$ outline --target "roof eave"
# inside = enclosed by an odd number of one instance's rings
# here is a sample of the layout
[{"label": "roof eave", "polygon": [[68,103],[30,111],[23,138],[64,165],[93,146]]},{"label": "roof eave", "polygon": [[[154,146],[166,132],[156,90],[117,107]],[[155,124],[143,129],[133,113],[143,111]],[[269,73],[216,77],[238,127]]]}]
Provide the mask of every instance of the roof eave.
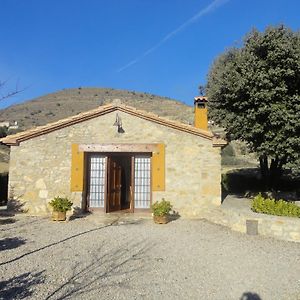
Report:
[{"label": "roof eave", "polygon": [[226,146],[229,143],[226,140],[219,138],[215,136],[212,140],[213,146],[214,147],[221,147],[221,148]]},{"label": "roof eave", "polygon": [[[22,142],[30,139],[36,137],[70,126],[83,122],[114,111],[118,110],[155,123],[191,134],[213,141],[214,137],[212,132],[196,128],[190,125],[184,124],[180,122],[166,119],[154,114],[138,110],[133,107],[122,105],[113,105],[109,104],[87,112],[84,112],[78,115],[72,116],[62,120],[22,132],[0,139],[0,142],[9,146],[18,146]],[[216,144],[212,143],[214,147],[218,147],[223,145]],[[223,144],[226,145],[227,141]]]}]

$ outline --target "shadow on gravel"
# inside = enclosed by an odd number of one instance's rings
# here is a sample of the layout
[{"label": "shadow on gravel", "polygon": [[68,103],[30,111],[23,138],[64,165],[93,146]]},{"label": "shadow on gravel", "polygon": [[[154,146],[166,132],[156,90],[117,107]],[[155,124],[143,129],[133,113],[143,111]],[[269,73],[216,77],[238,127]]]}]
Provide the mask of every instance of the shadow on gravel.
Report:
[{"label": "shadow on gravel", "polygon": [[244,292],[240,299],[241,300],[262,300],[258,294],[249,292]]},{"label": "shadow on gravel", "polygon": [[[92,232],[98,231],[111,226],[119,226],[130,225],[126,223],[122,224],[116,224],[116,220],[115,222],[107,224],[107,225],[101,227],[97,227],[83,232],[78,233],[58,241],[36,249],[23,254],[17,257],[12,259],[5,262],[1,262],[0,265],[1,266],[11,263],[28,256],[30,255],[46,249],[60,244],[78,237],[88,234]],[[135,222],[131,222],[130,224],[132,225],[136,225],[140,223],[139,219]]]},{"label": "shadow on gravel", "polygon": [[130,289],[130,282],[132,282],[134,276],[141,276],[141,271],[146,272],[141,261],[149,259],[147,254],[155,245],[149,243],[145,241],[138,242],[128,241],[126,243],[111,251],[104,253],[103,247],[94,251],[86,258],[91,260],[84,264],[85,263],[76,264],[70,277],[68,277],[66,282],[59,286],[44,299],[71,299],[76,298],[83,299],[90,296],[89,293],[90,293],[97,298],[104,298],[104,294],[100,297],[101,293],[105,292],[104,287],[114,288]]},{"label": "shadow on gravel", "polygon": [[28,272],[1,282],[0,283],[0,299],[23,299],[29,297],[33,294],[33,287],[36,285],[44,282],[44,274],[43,276],[44,271],[40,271],[42,272],[32,273]]},{"label": "shadow on gravel", "polygon": [[13,249],[25,244],[26,242],[27,241],[21,238],[15,237],[13,238],[5,238],[0,240],[0,251]]},{"label": "shadow on gravel", "polygon": [[91,212],[84,211],[80,208],[78,207],[74,207],[73,212],[73,214],[69,217],[69,221],[71,221],[77,219],[82,219],[87,217],[92,214],[91,213]]},{"label": "shadow on gravel", "polygon": [[4,219],[0,218],[0,225],[3,225],[12,224],[16,222],[16,219],[12,218],[6,218]]},{"label": "shadow on gravel", "polygon": [[[7,226],[0,227],[2,232],[5,231],[10,231],[23,226],[29,227],[27,226],[40,222],[40,218],[34,218],[30,220],[29,217],[28,217],[25,224],[22,224],[22,223],[17,226],[11,226],[5,227]],[[12,221],[4,221],[8,219],[0,219],[0,225],[1,225],[1,221],[6,224],[2,224],[3,225],[7,225],[15,223],[19,221],[20,220],[10,218],[10,220],[14,220]],[[30,230],[29,228],[28,230]],[[28,221],[29,220],[31,221]]]},{"label": "shadow on gravel", "polygon": [[1,209],[0,212],[0,217],[14,217],[15,215],[15,213],[6,209]]},{"label": "shadow on gravel", "polygon": [[169,217],[169,222],[172,222],[177,220],[181,217],[179,213],[177,212],[173,212],[173,214],[170,214]]}]

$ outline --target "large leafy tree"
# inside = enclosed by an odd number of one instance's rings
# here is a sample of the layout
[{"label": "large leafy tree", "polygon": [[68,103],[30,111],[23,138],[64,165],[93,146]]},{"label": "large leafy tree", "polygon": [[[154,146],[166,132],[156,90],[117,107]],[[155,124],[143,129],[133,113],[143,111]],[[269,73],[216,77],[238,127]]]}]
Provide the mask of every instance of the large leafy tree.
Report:
[{"label": "large leafy tree", "polygon": [[225,128],[229,137],[245,141],[249,145],[250,149],[258,154],[262,175],[268,188],[276,188],[284,166],[298,172],[300,168],[300,34],[282,26],[268,27],[263,33],[253,29],[244,39],[242,46],[229,49],[215,60],[209,72],[206,90],[208,98],[210,116],[218,123]]}]

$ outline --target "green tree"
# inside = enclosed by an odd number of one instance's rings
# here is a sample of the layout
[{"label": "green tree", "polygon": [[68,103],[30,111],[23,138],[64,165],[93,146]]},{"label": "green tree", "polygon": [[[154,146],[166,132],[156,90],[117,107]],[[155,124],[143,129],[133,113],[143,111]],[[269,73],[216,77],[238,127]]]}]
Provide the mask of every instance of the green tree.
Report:
[{"label": "green tree", "polygon": [[210,117],[226,129],[229,138],[242,140],[246,142],[251,150],[258,154],[262,176],[268,188],[276,188],[284,167],[289,168],[296,172],[300,170],[300,32],[294,32],[284,26],[277,27],[268,27],[263,33],[255,29],[244,38],[243,46],[229,49],[215,60],[209,72],[206,89],[207,93]]},{"label": "green tree", "polygon": [[5,126],[1,126],[0,129],[0,138],[5,137],[7,136],[8,132],[8,128]]}]

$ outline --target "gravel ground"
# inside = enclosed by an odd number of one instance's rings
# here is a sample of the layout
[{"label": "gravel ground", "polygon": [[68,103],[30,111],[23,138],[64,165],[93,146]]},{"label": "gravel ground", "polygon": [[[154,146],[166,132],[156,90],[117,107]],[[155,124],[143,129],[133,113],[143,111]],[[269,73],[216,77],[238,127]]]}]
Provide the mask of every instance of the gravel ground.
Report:
[{"label": "gravel ground", "polygon": [[111,225],[100,217],[95,215],[62,223],[52,222],[44,218],[17,216],[7,219],[1,218],[0,255],[0,299],[176,299],[245,299],[249,300],[270,299],[300,299],[300,244],[282,241],[256,236],[247,236],[207,222],[203,220],[187,220],[179,219],[166,225],[156,225],[151,220],[125,219]]}]

